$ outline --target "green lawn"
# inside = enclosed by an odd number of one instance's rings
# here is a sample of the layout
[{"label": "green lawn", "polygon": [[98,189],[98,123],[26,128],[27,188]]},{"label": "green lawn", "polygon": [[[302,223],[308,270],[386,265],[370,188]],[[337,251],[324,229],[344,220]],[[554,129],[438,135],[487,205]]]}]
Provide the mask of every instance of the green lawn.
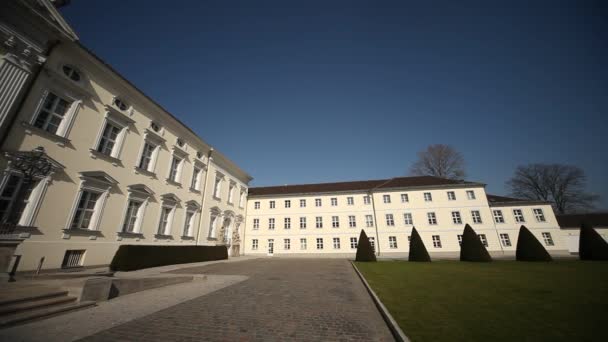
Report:
[{"label": "green lawn", "polygon": [[490,263],[475,263],[451,261],[424,263],[389,261],[356,264],[374,290],[408,337],[415,341],[608,341],[608,262],[586,262],[573,260],[541,263],[506,261],[497,261]]}]

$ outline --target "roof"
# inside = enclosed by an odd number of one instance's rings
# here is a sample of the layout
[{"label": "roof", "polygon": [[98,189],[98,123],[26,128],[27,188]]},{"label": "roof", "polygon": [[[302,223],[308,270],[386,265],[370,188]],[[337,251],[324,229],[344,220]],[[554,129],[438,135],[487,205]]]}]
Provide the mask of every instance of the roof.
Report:
[{"label": "roof", "polygon": [[305,184],[262,187],[255,187],[249,188],[248,196],[281,195],[311,193],[342,192],[353,191],[367,191],[379,188],[383,189],[392,188],[425,187],[431,187],[457,185],[463,185],[484,186],[485,184],[430,176],[418,176],[414,177],[399,177],[387,179],[326,183]]},{"label": "roof", "polygon": [[594,227],[601,226],[608,227],[608,213],[587,213],[585,214],[572,214],[558,215],[556,216],[558,223],[561,228],[579,228],[584,221]]},{"label": "roof", "polygon": [[520,205],[531,205],[548,204],[552,203],[548,201],[538,200],[522,199],[495,195],[487,194],[486,196],[490,206],[497,206]]}]

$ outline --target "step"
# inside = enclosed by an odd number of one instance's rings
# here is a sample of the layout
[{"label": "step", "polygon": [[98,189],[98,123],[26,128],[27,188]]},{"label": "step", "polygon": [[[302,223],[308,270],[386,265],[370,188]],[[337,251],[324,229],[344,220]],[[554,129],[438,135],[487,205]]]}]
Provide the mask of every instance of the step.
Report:
[{"label": "step", "polygon": [[75,302],[77,298],[71,296],[67,296],[58,296],[45,298],[34,300],[22,301],[14,303],[7,305],[0,306],[0,316],[28,310],[32,310],[34,309],[73,302]]},{"label": "step", "polygon": [[20,312],[0,317],[0,328],[3,328],[33,321],[53,316],[78,310],[94,306],[97,304],[92,301],[85,301],[87,302],[73,303],[46,307],[35,310]]},{"label": "step", "polygon": [[32,288],[30,289],[16,290],[4,292],[0,300],[0,306],[4,306],[21,302],[35,301],[48,298],[66,296],[68,295],[68,291],[63,290],[55,288]]}]

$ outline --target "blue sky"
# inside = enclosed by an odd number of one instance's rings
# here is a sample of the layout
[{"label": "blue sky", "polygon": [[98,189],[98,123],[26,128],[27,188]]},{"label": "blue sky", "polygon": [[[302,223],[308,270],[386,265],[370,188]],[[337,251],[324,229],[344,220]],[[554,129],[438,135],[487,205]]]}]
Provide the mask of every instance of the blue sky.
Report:
[{"label": "blue sky", "polygon": [[74,1],[62,11],[87,46],[254,177],[253,186],[383,178],[405,175],[419,150],[433,143],[447,143],[464,153],[469,179],[487,183],[489,193],[506,194],[504,184],[517,165],[535,162],[577,164],[585,170],[589,179],[589,190],[604,197],[599,207],[608,208],[608,42],[607,5],[601,1],[316,1],[99,1]]}]

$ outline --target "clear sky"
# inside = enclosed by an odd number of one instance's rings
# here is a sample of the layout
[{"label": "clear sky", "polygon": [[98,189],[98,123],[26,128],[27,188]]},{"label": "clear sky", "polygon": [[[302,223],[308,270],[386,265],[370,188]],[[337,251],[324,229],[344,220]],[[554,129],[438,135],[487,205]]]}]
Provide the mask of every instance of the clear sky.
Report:
[{"label": "clear sky", "polygon": [[589,179],[589,190],[604,197],[599,207],[608,208],[608,13],[607,1],[348,1],[326,0],[129,1],[75,0],[62,11],[87,46],[254,177],[254,186],[387,178],[406,174],[418,151],[433,143],[448,143],[463,153],[467,163],[468,179],[487,183],[489,193],[506,194],[504,184],[517,165],[536,162],[577,164],[585,170]]}]

